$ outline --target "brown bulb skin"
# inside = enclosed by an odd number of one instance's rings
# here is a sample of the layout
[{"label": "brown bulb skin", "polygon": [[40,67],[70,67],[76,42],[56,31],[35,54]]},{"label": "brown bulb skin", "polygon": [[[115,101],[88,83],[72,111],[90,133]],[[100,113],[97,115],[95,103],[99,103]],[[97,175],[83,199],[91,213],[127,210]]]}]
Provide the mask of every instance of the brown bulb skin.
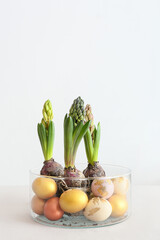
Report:
[{"label": "brown bulb skin", "polygon": [[83,171],[84,176],[87,177],[104,177],[106,176],[105,172],[101,166],[100,166],[99,162],[94,162],[94,163],[93,165],[89,164],[88,164],[87,168]]},{"label": "brown bulb skin", "polygon": [[51,160],[44,161],[44,164],[40,172],[41,175],[52,176],[63,176],[64,174],[63,168],[60,164],[55,161],[53,160],[55,159],[49,159]]}]

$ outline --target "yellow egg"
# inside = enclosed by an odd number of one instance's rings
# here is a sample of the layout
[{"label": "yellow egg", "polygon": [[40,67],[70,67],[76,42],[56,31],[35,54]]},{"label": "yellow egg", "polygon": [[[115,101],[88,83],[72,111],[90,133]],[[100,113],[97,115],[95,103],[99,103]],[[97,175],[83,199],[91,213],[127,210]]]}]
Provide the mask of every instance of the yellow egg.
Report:
[{"label": "yellow egg", "polygon": [[128,178],[124,177],[120,177],[113,179],[114,187],[114,193],[119,194],[124,194],[124,196],[127,192],[129,188],[129,182]]},{"label": "yellow egg", "polygon": [[110,203],[112,207],[112,212],[111,216],[114,217],[119,217],[124,215],[128,209],[128,203],[126,197],[124,195],[116,194],[112,196],[109,200]]},{"label": "yellow egg", "polygon": [[35,179],[32,185],[32,188],[34,192],[39,198],[43,199],[47,199],[54,196],[55,195],[57,191],[57,187],[56,183],[53,179],[41,177],[40,177],[36,179]]},{"label": "yellow egg", "polygon": [[79,189],[70,189],[66,191],[60,196],[60,200],[59,202],[60,206],[64,212],[73,213],[79,212],[80,211],[85,208],[88,202],[88,198],[86,193]]}]

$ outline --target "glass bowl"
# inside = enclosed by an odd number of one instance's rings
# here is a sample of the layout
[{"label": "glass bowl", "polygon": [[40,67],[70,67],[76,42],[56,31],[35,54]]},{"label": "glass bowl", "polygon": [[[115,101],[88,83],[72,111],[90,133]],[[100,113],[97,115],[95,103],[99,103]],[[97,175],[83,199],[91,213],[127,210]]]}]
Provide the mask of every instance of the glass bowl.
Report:
[{"label": "glass bowl", "polygon": [[103,227],[119,223],[125,220],[130,216],[131,210],[131,170],[125,167],[105,164],[102,166],[106,173],[106,177],[75,178],[47,176],[40,175],[38,170],[30,170],[30,209],[32,218],[37,222],[46,225],[54,227],[73,228],[88,228]]}]

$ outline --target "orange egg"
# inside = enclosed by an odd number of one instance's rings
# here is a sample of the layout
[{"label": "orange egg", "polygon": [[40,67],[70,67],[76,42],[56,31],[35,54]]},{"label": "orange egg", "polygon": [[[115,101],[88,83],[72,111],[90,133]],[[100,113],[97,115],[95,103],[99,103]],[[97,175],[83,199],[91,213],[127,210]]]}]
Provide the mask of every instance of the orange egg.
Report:
[{"label": "orange egg", "polygon": [[64,212],[60,207],[59,203],[59,199],[58,197],[54,197],[48,200],[47,201],[45,204],[44,209],[44,213],[45,217],[49,219],[50,220],[54,221],[59,219],[62,218],[62,217],[64,213]]},{"label": "orange egg", "polygon": [[32,199],[31,203],[31,207],[33,211],[34,212],[39,215],[43,215],[43,208],[44,210],[45,201],[44,200],[39,198],[35,195]]}]

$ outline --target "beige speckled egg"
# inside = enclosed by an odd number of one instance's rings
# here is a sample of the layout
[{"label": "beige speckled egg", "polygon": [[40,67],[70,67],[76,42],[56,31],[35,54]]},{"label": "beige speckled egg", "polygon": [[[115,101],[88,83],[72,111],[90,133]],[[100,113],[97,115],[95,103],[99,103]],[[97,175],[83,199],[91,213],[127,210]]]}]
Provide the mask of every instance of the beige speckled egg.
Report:
[{"label": "beige speckled egg", "polygon": [[107,199],[111,197],[114,191],[114,186],[113,182],[109,179],[94,179],[93,183],[92,181],[91,189],[93,194],[97,197],[102,197],[106,199]]},{"label": "beige speckled egg", "polygon": [[120,194],[125,195],[127,192],[129,188],[129,182],[128,178],[124,177],[118,177],[112,180],[114,184],[114,193],[116,194]]},{"label": "beige speckled egg", "polygon": [[88,219],[92,221],[103,221],[105,220],[111,215],[112,211],[112,207],[108,200],[104,199],[105,198],[93,197],[88,203],[84,211],[84,216]]}]

